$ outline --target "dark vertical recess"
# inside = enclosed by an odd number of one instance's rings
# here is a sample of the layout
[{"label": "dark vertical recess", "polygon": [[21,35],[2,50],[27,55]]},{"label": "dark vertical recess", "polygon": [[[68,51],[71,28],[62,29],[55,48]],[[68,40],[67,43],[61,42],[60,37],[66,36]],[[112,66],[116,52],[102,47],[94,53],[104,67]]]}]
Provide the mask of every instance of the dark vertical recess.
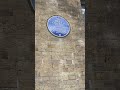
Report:
[{"label": "dark vertical recess", "polygon": [[33,11],[30,7],[30,3],[26,0],[1,0],[0,3],[0,90],[35,90],[35,15]]},{"label": "dark vertical recess", "polygon": [[120,1],[118,0],[86,0],[86,40],[86,90],[120,90]]}]

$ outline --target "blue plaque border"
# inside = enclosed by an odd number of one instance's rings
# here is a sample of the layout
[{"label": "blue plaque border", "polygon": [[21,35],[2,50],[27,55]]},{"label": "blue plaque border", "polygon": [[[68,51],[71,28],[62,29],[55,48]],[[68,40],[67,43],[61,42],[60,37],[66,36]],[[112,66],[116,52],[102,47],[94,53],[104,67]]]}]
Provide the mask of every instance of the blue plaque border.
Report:
[{"label": "blue plaque border", "polygon": [[[58,15],[54,15],[50,17],[47,19],[47,28],[50,33],[54,36],[59,38],[63,38],[67,37],[70,33],[71,32],[71,28],[70,24],[67,19],[66,19],[62,16]],[[58,16],[62,18],[68,23],[69,27],[69,32],[64,36],[58,36],[54,34],[50,31],[48,27],[48,23],[49,19],[50,19],[55,16]]]}]

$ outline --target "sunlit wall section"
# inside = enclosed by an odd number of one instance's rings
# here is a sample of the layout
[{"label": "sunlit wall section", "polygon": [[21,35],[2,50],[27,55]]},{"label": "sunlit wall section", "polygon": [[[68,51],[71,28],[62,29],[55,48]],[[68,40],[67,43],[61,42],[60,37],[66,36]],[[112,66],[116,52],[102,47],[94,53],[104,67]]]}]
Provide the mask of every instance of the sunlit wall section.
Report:
[{"label": "sunlit wall section", "polygon": [[[34,90],[85,90],[85,31],[84,20],[83,15],[81,9],[81,4],[80,0],[36,0],[35,19],[35,50],[36,48],[35,55],[35,63],[36,61],[35,68],[36,75],[35,78],[35,83],[36,89]],[[62,38],[56,37],[49,32],[48,29],[47,25],[48,19],[54,15],[58,15],[62,17],[67,20],[70,26],[70,32],[67,36]]]}]

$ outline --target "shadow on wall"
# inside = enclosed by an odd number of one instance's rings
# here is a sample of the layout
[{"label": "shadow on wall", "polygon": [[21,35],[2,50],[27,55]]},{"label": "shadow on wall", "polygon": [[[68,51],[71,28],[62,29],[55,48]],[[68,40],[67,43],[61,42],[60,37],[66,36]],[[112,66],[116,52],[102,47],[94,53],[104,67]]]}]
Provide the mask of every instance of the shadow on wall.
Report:
[{"label": "shadow on wall", "polygon": [[[24,89],[30,90],[34,90],[34,65],[35,59],[34,52],[35,54],[34,37],[35,30],[34,28],[35,24],[34,17],[35,17],[28,4],[27,0],[17,0],[17,3],[16,0],[1,0],[0,3],[0,90],[8,89],[12,90],[17,88],[20,90],[26,90]],[[30,84],[25,84],[28,83]]]},{"label": "shadow on wall", "polygon": [[87,7],[86,21],[86,89],[89,90],[120,90],[120,74],[119,76],[120,70],[120,24],[119,26],[120,18],[120,10],[119,6],[120,4],[118,0],[115,0],[115,2],[113,2],[110,0],[96,0],[98,1],[93,0],[93,2],[89,2],[87,6],[93,6],[91,7]]}]

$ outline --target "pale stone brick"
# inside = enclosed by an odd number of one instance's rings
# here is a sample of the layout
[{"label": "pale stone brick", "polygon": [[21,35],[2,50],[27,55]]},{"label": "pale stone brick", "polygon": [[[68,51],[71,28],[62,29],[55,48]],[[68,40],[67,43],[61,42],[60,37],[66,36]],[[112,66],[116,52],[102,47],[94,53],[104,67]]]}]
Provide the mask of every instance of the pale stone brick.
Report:
[{"label": "pale stone brick", "polygon": [[[38,49],[36,52],[36,67],[35,65],[36,73],[36,80],[40,78],[37,77],[39,77],[41,78],[41,83],[40,85],[37,81],[36,84],[36,90],[82,90],[84,87],[85,82],[83,80],[85,76],[82,71],[85,71],[85,61],[84,56],[85,58],[85,53],[84,26],[82,26],[83,24],[81,23],[85,21],[81,20],[80,22],[81,14],[79,10],[80,6],[80,0],[37,0],[36,3],[36,43],[35,41],[36,46]],[[66,19],[67,19],[70,24],[71,28],[71,32],[70,33],[67,37],[63,38],[59,38],[55,37],[47,30],[47,25],[46,27],[47,21],[47,19],[54,15],[58,15],[62,16]],[[43,78],[44,79],[43,75],[47,77],[47,81],[42,81]],[[83,86],[79,85],[79,82],[82,83]],[[40,74],[40,76],[39,76],[38,71]],[[78,29],[81,28],[80,30]]]}]

